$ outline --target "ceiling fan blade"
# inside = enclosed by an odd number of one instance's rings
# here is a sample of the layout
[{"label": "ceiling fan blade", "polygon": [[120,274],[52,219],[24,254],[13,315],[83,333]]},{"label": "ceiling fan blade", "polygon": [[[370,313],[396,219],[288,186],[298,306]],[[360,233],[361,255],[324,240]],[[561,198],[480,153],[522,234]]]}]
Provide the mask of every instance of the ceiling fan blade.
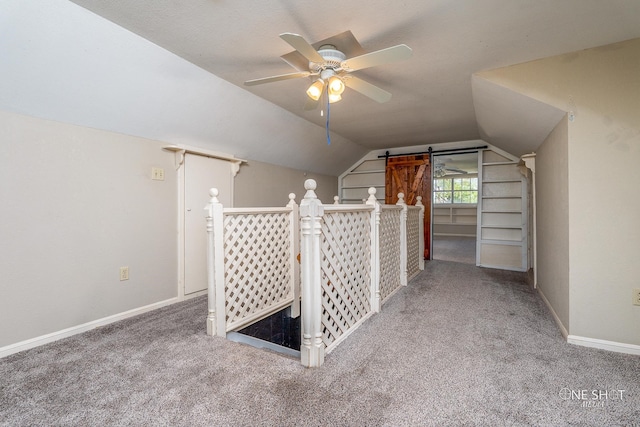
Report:
[{"label": "ceiling fan blade", "polygon": [[363,80],[353,76],[349,76],[349,78],[345,78],[345,85],[350,88],[380,103],[386,102],[390,100],[392,96],[392,94],[378,87]]},{"label": "ceiling fan blade", "polygon": [[262,78],[245,81],[244,85],[248,86],[252,86],[257,85],[296,78],[307,77],[312,74],[309,72],[294,72],[296,73],[291,73],[273,76]]},{"label": "ceiling fan blade", "polygon": [[324,59],[322,57],[303,37],[297,34],[291,33],[284,33],[279,36],[310,61],[317,63],[323,63]]},{"label": "ceiling fan blade", "polygon": [[406,45],[402,44],[399,45],[376,51],[345,60],[341,63],[342,68],[349,72],[384,64],[407,59],[412,56],[412,49]]},{"label": "ceiling fan blade", "polygon": [[447,167],[442,168],[446,171],[451,172],[455,174],[468,174],[468,172],[459,168]]}]

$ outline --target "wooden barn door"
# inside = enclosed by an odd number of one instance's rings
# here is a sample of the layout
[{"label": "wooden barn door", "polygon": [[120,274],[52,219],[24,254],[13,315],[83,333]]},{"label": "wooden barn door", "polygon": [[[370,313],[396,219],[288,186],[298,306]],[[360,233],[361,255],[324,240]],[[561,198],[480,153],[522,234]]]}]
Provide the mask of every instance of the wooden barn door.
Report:
[{"label": "wooden barn door", "polygon": [[401,192],[405,194],[405,200],[408,205],[415,205],[416,201],[416,196],[422,196],[422,202],[425,206],[424,223],[424,259],[430,259],[430,242],[431,194],[431,174],[430,163],[428,154],[420,155],[397,157],[388,157],[385,174],[385,204],[395,204],[398,200],[397,194]]}]

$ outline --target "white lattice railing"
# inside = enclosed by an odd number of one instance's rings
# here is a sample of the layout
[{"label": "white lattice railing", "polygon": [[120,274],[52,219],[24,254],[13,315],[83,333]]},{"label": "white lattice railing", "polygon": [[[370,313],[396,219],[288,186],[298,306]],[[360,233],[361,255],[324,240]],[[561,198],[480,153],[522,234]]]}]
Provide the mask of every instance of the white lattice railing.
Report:
[{"label": "white lattice railing", "polygon": [[315,194],[316,182],[308,179],[305,183],[306,194],[298,209],[292,193],[286,208],[225,209],[217,200],[217,190],[211,189],[211,200],[207,207],[209,302],[207,330],[210,335],[225,336],[227,331],[240,329],[291,304],[294,316],[301,312],[302,345],[300,349],[302,363],[306,366],[321,366],[325,355],[332,350],[371,315],[380,310],[381,305],[407,281],[408,272],[422,269],[423,206],[407,207],[401,193],[397,205],[381,206],[375,199],[376,188],[369,188],[369,198],[361,205],[323,205]]},{"label": "white lattice railing", "polygon": [[410,280],[417,275],[420,271],[424,269],[424,207],[421,202],[421,197],[418,195],[416,205],[407,207],[406,233],[407,239],[407,280]]},{"label": "white lattice railing", "polygon": [[341,341],[341,337],[372,312],[371,301],[371,284],[372,280],[371,267],[371,212],[374,208],[368,205],[327,205],[325,209],[322,223],[321,250],[322,321],[323,339],[327,354]]},{"label": "white lattice railing", "polygon": [[295,196],[291,193],[289,204],[284,208],[223,208],[217,198],[217,189],[211,189],[211,202],[207,207],[207,230],[209,235],[208,256],[209,280],[209,303],[208,334],[225,336],[228,331],[240,329],[290,305],[295,317],[299,312],[299,267],[296,259],[299,243],[298,208],[294,200]]},{"label": "white lattice railing", "polygon": [[398,290],[403,283],[402,277],[401,252],[401,222],[403,211],[402,206],[388,205],[381,206],[380,225],[379,252],[380,280],[379,287],[381,304],[384,304],[389,297]]},{"label": "white lattice railing", "polygon": [[306,180],[305,185],[306,193],[300,204],[301,248],[302,328],[301,361],[306,366],[319,366],[323,364],[325,355],[341,342],[369,316],[379,310],[378,269],[378,237],[379,205],[375,200],[375,188],[370,189],[370,198],[365,205],[323,205],[315,194],[316,184],[315,180]]}]

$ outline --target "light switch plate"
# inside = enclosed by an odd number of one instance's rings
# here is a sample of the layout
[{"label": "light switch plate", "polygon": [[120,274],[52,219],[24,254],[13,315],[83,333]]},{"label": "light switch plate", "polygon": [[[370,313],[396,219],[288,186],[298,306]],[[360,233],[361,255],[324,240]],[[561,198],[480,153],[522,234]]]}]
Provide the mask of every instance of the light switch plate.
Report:
[{"label": "light switch plate", "polygon": [[164,169],[155,167],[153,167],[152,170],[152,179],[155,180],[164,181]]},{"label": "light switch plate", "polygon": [[120,281],[130,280],[129,279],[129,267],[120,267]]}]

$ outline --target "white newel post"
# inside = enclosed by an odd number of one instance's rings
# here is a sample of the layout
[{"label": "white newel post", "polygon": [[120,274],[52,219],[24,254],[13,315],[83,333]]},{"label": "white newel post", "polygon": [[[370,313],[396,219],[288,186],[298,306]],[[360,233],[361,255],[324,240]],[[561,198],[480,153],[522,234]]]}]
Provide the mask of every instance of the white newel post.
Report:
[{"label": "white newel post", "polygon": [[208,298],[207,335],[215,335],[226,337],[225,287],[224,284],[224,270],[223,207],[217,197],[219,191],[215,188],[211,188],[209,192],[211,197],[209,203],[205,208],[206,214],[207,246],[207,264]]},{"label": "white newel post", "polygon": [[369,197],[366,203],[374,208],[371,212],[371,241],[370,245],[371,251],[371,310],[374,312],[380,312],[380,224],[380,215],[381,207],[375,196],[376,192],[376,187],[371,187],[368,189]]},{"label": "white newel post", "polygon": [[402,206],[402,210],[400,218],[400,252],[401,264],[400,268],[401,280],[401,286],[407,286],[408,269],[407,264],[407,233],[406,229],[407,215],[408,209],[406,204],[404,200],[404,193],[398,193],[398,200],[396,205]]},{"label": "white newel post", "polygon": [[422,202],[422,196],[416,196],[417,201],[416,206],[420,207],[419,218],[419,229],[418,233],[419,243],[419,251],[418,255],[419,259],[419,269],[424,271],[424,223],[425,207]]},{"label": "white newel post", "polygon": [[298,256],[300,253],[299,208],[295,201],[295,193],[289,193],[289,203],[286,205],[291,208],[290,217],[290,242],[291,254],[289,258],[290,266],[291,281],[293,288],[294,300],[291,307],[291,315],[294,319],[300,316],[300,296],[301,292],[300,287],[300,265]]},{"label": "white newel post", "polygon": [[321,317],[322,313],[321,274],[321,256],[320,241],[322,230],[321,224],[324,208],[314,191],[317,185],[313,179],[307,179],[304,184],[307,191],[300,204],[301,240],[302,314],[301,322],[302,328],[301,363],[306,367],[320,367],[324,362],[325,347],[322,339],[322,332]]},{"label": "white newel post", "polygon": [[334,205],[338,205],[340,204],[339,200],[339,196],[335,195],[337,196],[334,196]]}]

